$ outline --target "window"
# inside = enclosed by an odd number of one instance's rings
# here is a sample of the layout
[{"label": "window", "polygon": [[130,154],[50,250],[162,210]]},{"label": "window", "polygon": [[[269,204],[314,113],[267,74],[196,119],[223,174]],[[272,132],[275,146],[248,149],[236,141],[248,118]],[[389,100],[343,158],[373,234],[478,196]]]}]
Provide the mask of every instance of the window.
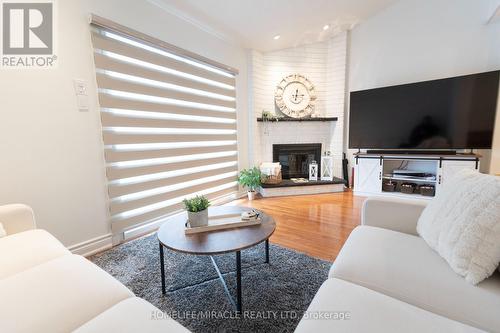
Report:
[{"label": "window", "polygon": [[237,151],[235,71],[228,68],[113,23],[98,17],[92,16],[92,37],[98,87],[108,184],[112,230],[115,234],[130,228],[156,221],[181,209],[183,198],[199,194],[206,195],[212,200],[237,191]]}]

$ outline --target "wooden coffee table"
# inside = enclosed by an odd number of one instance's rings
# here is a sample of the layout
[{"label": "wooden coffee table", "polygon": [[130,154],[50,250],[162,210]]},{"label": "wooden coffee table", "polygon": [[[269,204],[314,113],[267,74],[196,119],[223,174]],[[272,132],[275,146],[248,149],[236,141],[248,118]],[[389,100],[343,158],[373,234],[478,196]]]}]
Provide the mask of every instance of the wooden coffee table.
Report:
[{"label": "wooden coffee table", "polygon": [[[269,238],[274,232],[276,225],[274,220],[268,215],[262,212],[260,216],[262,222],[258,225],[214,231],[196,234],[186,235],[184,231],[187,218],[187,214],[185,213],[169,218],[160,228],[157,233],[159,242],[160,256],[162,293],[166,294],[165,280],[164,257],[164,251],[163,247],[179,252],[196,255],[206,255],[210,256],[212,262],[232,305],[240,312],[242,311],[241,272],[241,250],[252,247],[262,242],[265,242],[265,262],[269,264]],[[235,302],[228,289],[222,274],[213,257],[213,255],[228,253],[236,252],[236,275],[237,297]],[[252,209],[246,208],[234,206],[209,207],[209,215],[239,214]]]}]

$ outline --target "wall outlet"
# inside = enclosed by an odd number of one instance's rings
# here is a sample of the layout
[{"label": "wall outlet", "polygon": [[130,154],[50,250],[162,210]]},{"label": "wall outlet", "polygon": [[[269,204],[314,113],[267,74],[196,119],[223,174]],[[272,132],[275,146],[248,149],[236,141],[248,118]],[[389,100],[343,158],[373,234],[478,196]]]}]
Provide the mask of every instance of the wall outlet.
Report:
[{"label": "wall outlet", "polygon": [[79,111],[89,111],[89,100],[88,96],[84,95],[77,95],[77,104]]}]

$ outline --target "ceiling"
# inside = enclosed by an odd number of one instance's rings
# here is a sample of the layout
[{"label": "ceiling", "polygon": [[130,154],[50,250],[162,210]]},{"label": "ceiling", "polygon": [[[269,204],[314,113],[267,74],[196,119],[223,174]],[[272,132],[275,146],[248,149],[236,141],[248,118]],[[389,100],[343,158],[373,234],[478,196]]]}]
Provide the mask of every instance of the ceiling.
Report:
[{"label": "ceiling", "polygon": [[[254,49],[265,52],[323,40],[339,31],[347,29],[375,14],[397,0],[149,0],[149,1],[213,34],[230,42],[238,44],[246,48]],[[330,25],[329,30],[322,30],[326,24]],[[281,35],[278,40],[273,39],[277,35]]]}]

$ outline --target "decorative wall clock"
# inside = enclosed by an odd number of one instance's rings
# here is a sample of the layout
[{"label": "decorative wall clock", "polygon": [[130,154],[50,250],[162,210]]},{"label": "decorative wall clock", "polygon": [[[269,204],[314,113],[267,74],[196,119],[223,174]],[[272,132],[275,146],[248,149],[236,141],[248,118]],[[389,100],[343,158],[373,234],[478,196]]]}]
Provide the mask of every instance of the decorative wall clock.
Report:
[{"label": "decorative wall clock", "polygon": [[295,118],[302,118],[310,116],[314,113],[314,105],[316,98],[314,85],[304,76],[299,74],[293,74],[283,78],[277,86],[275,94],[275,102],[280,111],[286,115]]}]

